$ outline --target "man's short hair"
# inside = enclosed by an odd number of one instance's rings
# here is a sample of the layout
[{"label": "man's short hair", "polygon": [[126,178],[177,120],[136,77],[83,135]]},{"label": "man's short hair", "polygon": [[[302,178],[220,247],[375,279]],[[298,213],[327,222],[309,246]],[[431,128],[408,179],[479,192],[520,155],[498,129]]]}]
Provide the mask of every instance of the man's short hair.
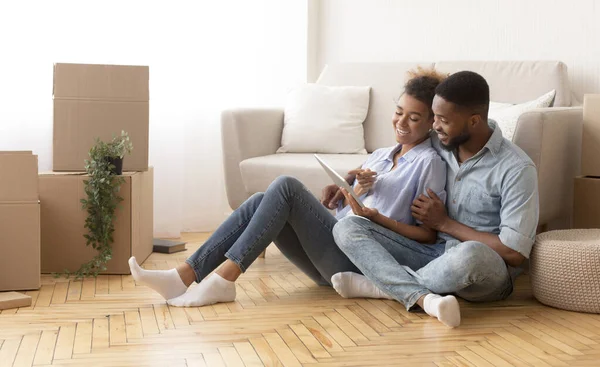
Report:
[{"label": "man's short hair", "polygon": [[484,78],[480,75],[471,71],[460,71],[451,75],[439,84],[435,90],[436,95],[440,96],[445,100],[454,104],[483,113],[487,116],[487,112],[489,107],[489,86]]}]

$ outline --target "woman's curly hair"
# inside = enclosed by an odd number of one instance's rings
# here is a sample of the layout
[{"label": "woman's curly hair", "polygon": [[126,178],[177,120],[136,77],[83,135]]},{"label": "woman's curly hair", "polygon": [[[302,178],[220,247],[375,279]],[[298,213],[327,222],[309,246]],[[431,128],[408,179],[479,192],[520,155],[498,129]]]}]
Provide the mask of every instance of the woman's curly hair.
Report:
[{"label": "woman's curly hair", "polygon": [[433,118],[432,104],[435,94],[435,89],[442,81],[446,79],[448,75],[443,74],[433,69],[419,67],[407,72],[408,79],[404,87],[404,93],[405,93],[427,105],[429,108],[430,118]]}]

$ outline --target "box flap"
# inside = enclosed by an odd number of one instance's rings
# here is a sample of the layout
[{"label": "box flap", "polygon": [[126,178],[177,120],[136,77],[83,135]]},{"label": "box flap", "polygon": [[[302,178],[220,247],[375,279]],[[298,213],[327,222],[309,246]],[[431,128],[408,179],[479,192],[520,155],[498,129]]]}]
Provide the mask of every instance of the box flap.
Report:
[{"label": "box flap", "polygon": [[3,152],[0,156],[0,202],[37,202],[38,198],[38,159],[37,155],[27,154],[20,152],[16,154],[10,154],[10,152]]},{"label": "box flap", "polygon": [[144,66],[79,64],[56,63],[54,67],[54,86],[53,93],[55,99],[70,99],[124,101],[139,101],[143,102],[149,100],[149,68]]}]

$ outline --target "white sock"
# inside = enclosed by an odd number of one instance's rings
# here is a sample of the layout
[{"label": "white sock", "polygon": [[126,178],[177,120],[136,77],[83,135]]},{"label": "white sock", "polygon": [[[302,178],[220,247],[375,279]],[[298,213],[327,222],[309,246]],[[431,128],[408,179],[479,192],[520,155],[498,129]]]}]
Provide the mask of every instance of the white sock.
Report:
[{"label": "white sock", "polygon": [[131,257],[128,261],[132,275],[136,282],[138,282],[151,288],[160,294],[163,298],[168,299],[182,295],[186,292],[187,288],[176,269],[164,270],[146,270],[141,268],[136,261],[135,257]]},{"label": "white sock", "polygon": [[431,316],[435,317],[445,325],[453,328],[459,326],[461,321],[460,310],[459,304],[456,298],[450,295],[442,297],[442,296],[435,294],[429,294],[425,296],[423,303],[425,312]]},{"label": "white sock", "polygon": [[331,279],[332,284],[337,293],[346,298],[375,298],[394,299],[382,291],[372,282],[366,276],[353,272],[340,272],[333,275]]},{"label": "white sock", "polygon": [[167,301],[168,305],[183,307],[195,307],[214,304],[214,303],[231,302],[235,300],[236,296],[236,291],[235,282],[229,281],[215,273],[200,282],[197,286],[180,296]]}]

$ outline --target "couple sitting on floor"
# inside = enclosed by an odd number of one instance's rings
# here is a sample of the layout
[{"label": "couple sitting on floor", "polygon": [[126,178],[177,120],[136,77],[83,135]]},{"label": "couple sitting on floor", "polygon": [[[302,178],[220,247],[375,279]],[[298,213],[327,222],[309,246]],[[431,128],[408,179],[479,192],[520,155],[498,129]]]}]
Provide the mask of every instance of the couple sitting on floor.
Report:
[{"label": "couple sitting on floor", "polygon": [[[255,194],[242,204],[185,263],[172,270],[143,270],[132,257],[129,262],[134,279],[160,293],[172,306],[199,306],[232,301],[236,298],[235,281],[272,242],[294,264],[319,285],[332,286],[343,297],[361,297],[394,299],[404,304],[408,311],[418,305],[428,314],[450,327],[460,325],[460,308],[455,296],[474,302],[503,300],[511,294],[519,266],[529,255],[534,241],[538,218],[537,172],[533,163],[521,149],[502,137],[502,133],[492,120],[488,121],[489,87],[484,78],[477,73],[466,71],[458,72],[446,78],[433,71],[418,70],[411,75],[397,104],[391,123],[398,145],[374,151],[361,168],[350,172],[354,190],[365,203],[363,209],[350,194],[332,185],[325,187],[321,203],[295,178],[283,176],[276,179],[265,192]],[[193,281],[200,283],[187,292]]]}]

